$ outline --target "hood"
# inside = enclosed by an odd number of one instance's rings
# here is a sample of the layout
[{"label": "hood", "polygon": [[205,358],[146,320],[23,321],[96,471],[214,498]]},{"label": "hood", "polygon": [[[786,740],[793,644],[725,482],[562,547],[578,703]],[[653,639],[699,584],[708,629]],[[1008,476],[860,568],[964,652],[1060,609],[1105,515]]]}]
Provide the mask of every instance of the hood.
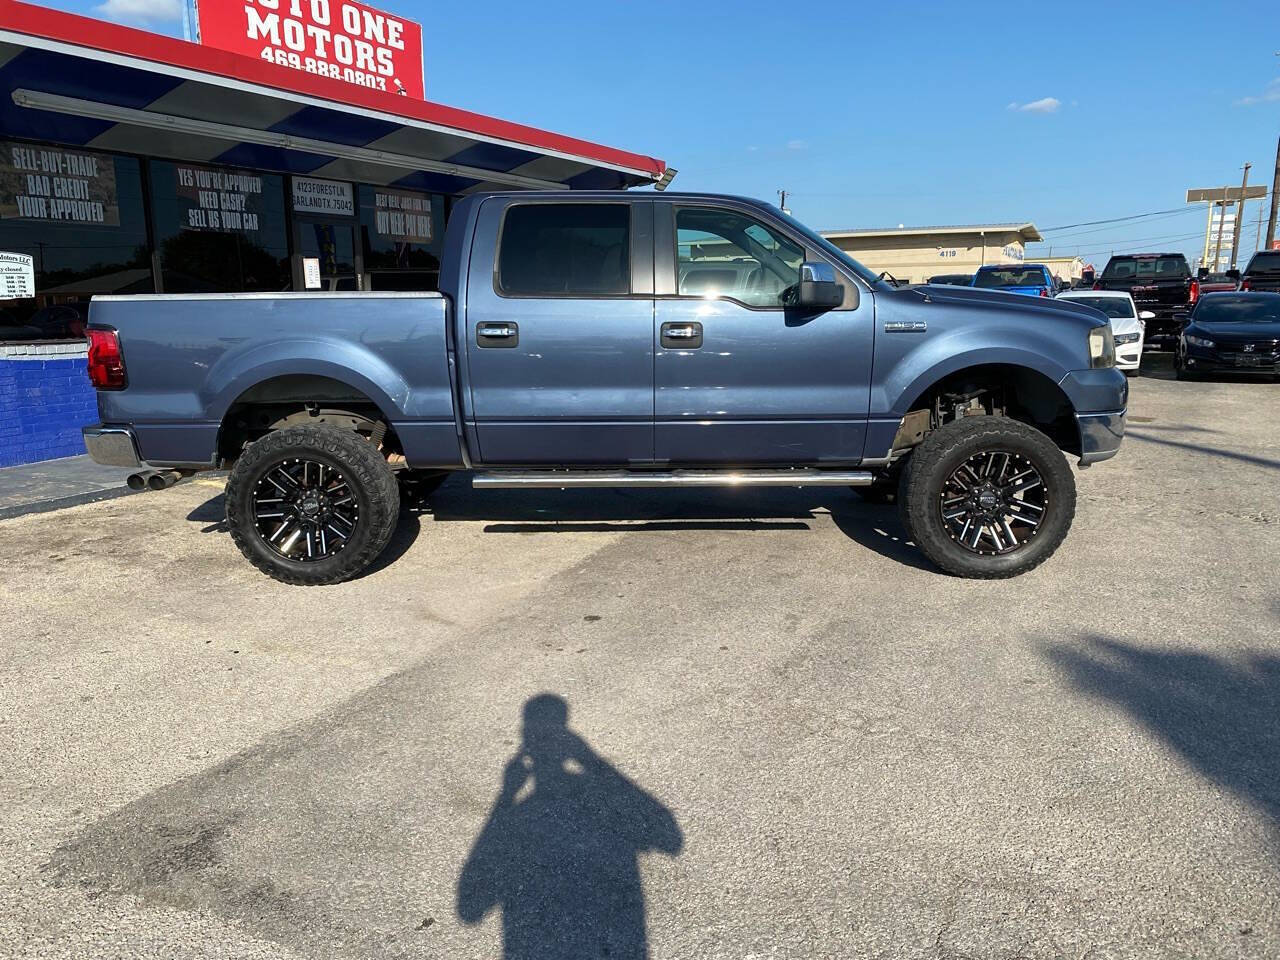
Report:
[{"label": "hood", "polygon": [[1029,322],[1039,318],[1050,320],[1057,318],[1084,321],[1087,327],[1103,326],[1110,321],[1104,314],[1093,308],[1063,300],[1046,297],[1032,297],[1000,290],[966,287],[933,285],[893,291],[890,296],[926,298],[933,303],[972,308],[989,308],[993,310],[1016,312],[1027,315]]},{"label": "hood", "polygon": [[1196,321],[1188,325],[1187,330],[1200,334],[1209,339],[1224,338],[1231,340],[1259,340],[1280,339],[1280,321],[1271,321],[1208,323]]}]

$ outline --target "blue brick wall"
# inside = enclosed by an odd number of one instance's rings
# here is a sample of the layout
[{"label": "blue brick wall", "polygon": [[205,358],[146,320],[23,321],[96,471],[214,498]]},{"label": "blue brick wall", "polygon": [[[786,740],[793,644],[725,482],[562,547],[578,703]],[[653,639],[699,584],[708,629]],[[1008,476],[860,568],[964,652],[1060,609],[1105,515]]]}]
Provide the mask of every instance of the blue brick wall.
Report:
[{"label": "blue brick wall", "polygon": [[83,454],[85,450],[80,427],[97,421],[96,394],[87,378],[85,358],[81,356],[21,359],[0,357],[0,467]]}]

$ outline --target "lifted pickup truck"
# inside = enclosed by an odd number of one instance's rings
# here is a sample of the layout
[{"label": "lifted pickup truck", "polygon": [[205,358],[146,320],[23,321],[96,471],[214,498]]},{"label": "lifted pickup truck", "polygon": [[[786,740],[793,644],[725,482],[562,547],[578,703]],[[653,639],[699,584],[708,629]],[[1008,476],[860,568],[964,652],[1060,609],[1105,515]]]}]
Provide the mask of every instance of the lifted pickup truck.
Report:
[{"label": "lifted pickup truck", "polygon": [[896,290],[811,230],[765,203],[718,195],[577,193],[476,194],[457,203],[446,231],[439,293],[227,294],[96,298],[91,305],[90,375],[99,391],[100,424],[84,430],[89,453],[100,463],[191,470],[230,466],[226,513],[233,540],[252,563],[278,580],[298,584],[334,583],[361,573],[386,546],[398,517],[401,481],[428,487],[452,471],[471,471],[475,487],[852,486],[871,498],[896,496],[908,533],[927,557],[951,574],[995,579],[1020,574],[1049,558],[1068,531],[1075,509],[1074,480],[1063,451],[1086,465],[1115,455],[1124,431],[1127,390],[1104,315],[1061,301],[939,285]]},{"label": "lifted pickup truck", "polygon": [[1094,286],[1095,290],[1121,291],[1130,293],[1138,310],[1155,314],[1147,323],[1146,345],[1163,346],[1172,349],[1176,342],[1178,333],[1202,292],[1198,280],[1193,278],[1185,256],[1180,253],[1132,254],[1112,256]]}]

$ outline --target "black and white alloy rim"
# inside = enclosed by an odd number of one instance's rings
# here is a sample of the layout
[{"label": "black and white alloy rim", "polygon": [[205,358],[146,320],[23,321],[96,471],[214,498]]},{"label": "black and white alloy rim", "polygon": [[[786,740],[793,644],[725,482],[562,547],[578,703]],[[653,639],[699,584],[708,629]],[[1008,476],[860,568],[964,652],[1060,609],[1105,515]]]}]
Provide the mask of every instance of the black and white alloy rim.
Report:
[{"label": "black and white alloy rim", "polygon": [[280,556],[292,561],[315,562],[327,559],[339,553],[351,539],[359,521],[359,509],[355,495],[344,474],[329,464],[307,459],[288,459],[268,468],[255,485],[252,497],[255,527],[266,545]]},{"label": "black and white alloy rim", "polygon": [[943,485],[939,498],[939,508],[944,525],[950,537],[970,552],[982,555],[1005,555],[1020,549],[1035,537],[1048,509],[1049,498],[1042,474],[1027,457],[1012,452],[995,450],[981,452],[970,457],[954,470]]}]

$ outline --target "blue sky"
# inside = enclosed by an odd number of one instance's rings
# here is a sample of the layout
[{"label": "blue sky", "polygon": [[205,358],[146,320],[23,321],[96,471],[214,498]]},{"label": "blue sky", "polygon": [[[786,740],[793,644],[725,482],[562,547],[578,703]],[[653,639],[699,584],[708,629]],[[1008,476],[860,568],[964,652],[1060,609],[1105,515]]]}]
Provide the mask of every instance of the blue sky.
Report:
[{"label": "blue sky", "polygon": [[[866,5],[842,0],[787,4],[749,0],[650,0],[644,3],[487,0],[481,4],[384,0],[379,6],[424,24],[427,98],[664,158],[681,171],[674,188],[740,193],[773,200],[786,187],[792,213],[818,229],[1033,220],[1052,242],[1054,253],[1080,253],[1102,265],[1111,249],[1171,249],[1199,255],[1205,208],[1183,206],[1186,188],[1239,183],[1243,161],[1252,161],[1251,183],[1270,183],[1280,126],[1280,5],[1274,0],[1214,4],[1081,2],[1049,7],[940,2]],[[58,0],[53,6],[181,35],[179,0]],[[1050,231],[1069,224],[1168,210],[1176,213],[1109,226]],[[1252,252],[1260,202],[1250,203],[1241,252]]]}]

